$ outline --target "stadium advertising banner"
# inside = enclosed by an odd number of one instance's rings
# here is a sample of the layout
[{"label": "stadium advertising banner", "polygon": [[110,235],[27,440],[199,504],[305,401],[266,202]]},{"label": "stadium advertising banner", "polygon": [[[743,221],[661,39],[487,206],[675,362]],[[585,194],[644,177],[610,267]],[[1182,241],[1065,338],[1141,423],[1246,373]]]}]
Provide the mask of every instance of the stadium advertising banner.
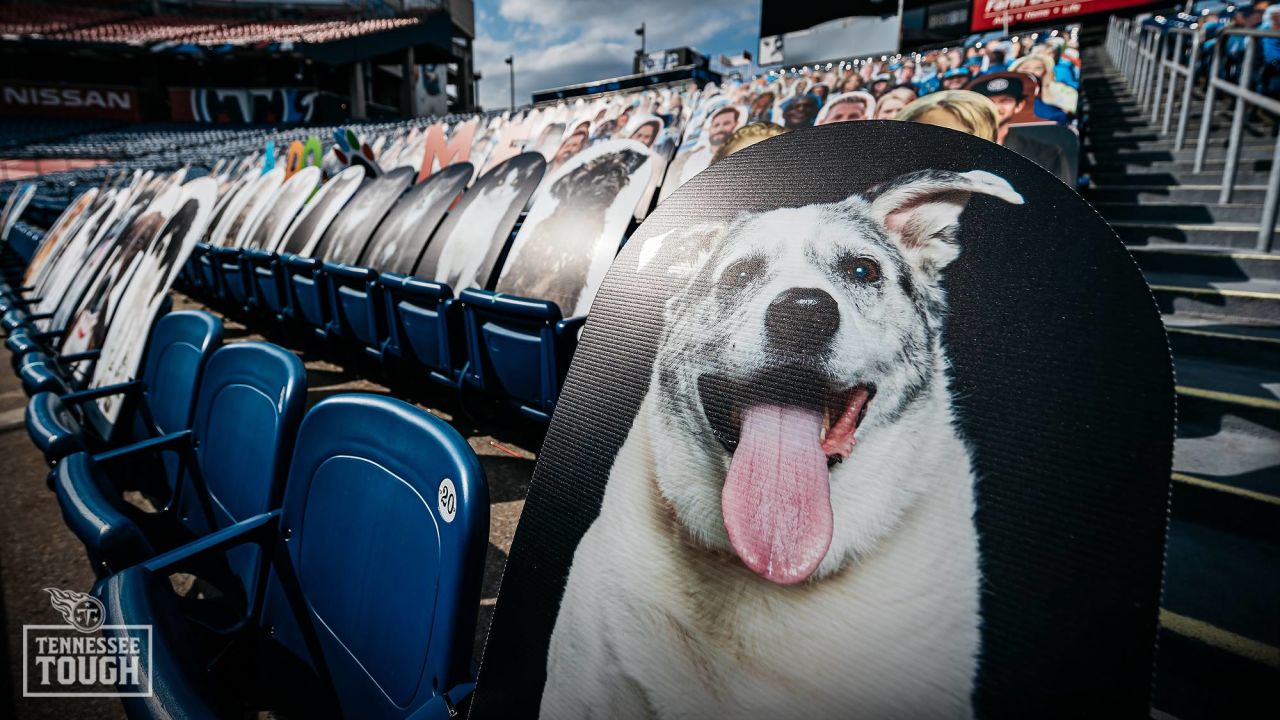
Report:
[{"label": "stadium advertising banner", "polygon": [[342,105],[346,98],[308,88],[279,87],[275,88],[242,88],[177,87],[169,89],[169,101],[172,119],[182,122],[223,123],[283,123],[335,121],[343,117]]},{"label": "stadium advertising banner", "polygon": [[762,3],[761,26],[758,61],[761,66],[783,63],[795,65],[857,56],[897,52],[902,22],[898,0],[860,0],[832,5],[819,3],[798,7],[794,3],[777,0],[766,0]]},{"label": "stadium advertising banner", "polygon": [[135,121],[140,120],[137,88],[124,86],[92,85],[11,81],[0,81],[0,116],[50,117],[103,119]]},{"label": "stadium advertising banner", "polygon": [[1009,27],[1037,23],[1048,23],[1069,20],[1081,16],[1124,8],[1150,4],[1149,0],[974,0],[971,24],[971,31],[976,32],[1004,28],[1006,21]]}]

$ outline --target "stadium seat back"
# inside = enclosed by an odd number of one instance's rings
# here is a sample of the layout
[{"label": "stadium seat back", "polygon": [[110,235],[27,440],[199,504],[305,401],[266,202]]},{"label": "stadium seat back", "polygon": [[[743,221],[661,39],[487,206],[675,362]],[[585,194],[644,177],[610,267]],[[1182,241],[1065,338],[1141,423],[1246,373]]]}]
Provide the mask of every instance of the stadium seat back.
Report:
[{"label": "stadium seat back", "polygon": [[474,622],[488,531],[488,490],[483,471],[465,439],[441,419],[398,400],[373,395],[345,394],[319,402],[302,423],[286,486],[282,523],[285,551],[277,556],[264,610],[264,624],[274,628],[276,641],[291,655],[304,660],[332,682],[345,716],[404,717],[437,694],[468,678]]},{"label": "stadium seat back", "polygon": [[[269,343],[249,342],[224,346],[210,359],[201,385],[193,426],[199,471],[186,476],[182,512],[183,522],[198,534],[204,534],[279,506],[283,483],[297,428],[306,405],[306,372],[300,359],[291,352]],[[257,561],[257,550],[248,546],[231,551],[231,567],[248,588]]]},{"label": "stadium seat back", "polygon": [[[209,313],[201,311],[178,311],[161,317],[154,327],[142,376],[147,388],[147,402],[154,424],[164,434],[190,427],[196,396],[194,389],[199,386],[201,372],[210,356],[221,345],[223,332],[222,322]],[[148,434],[144,418],[139,414],[135,419],[135,438],[142,438]]]}]

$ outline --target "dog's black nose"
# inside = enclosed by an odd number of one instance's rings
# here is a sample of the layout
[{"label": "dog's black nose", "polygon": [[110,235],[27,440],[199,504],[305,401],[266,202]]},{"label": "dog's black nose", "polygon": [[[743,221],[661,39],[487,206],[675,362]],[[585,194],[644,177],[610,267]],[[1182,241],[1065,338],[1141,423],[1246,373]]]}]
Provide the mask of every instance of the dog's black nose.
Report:
[{"label": "dog's black nose", "polygon": [[782,293],[772,301],[766,312],[765,322],[768,340],[781,349],[805,351],[821,350],[829,344],[839,328],[840,319],[838,303],[826,292],[817,288],[792,288]]}]

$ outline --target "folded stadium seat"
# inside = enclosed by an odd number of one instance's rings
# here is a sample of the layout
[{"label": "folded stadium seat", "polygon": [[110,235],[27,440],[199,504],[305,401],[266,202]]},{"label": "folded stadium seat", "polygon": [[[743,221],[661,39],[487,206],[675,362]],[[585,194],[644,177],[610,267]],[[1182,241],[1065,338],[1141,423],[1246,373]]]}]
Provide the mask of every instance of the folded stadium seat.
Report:
[{"label": "folded stadium seat", "polygon": [[261,309],[281,320],[296,316],[290,301],[289,282],[286,267],[280,258],[290,255],[310,257],[334,219],[363,185],[366,173],[364,167],[349,167],[336,175],[320,187],[290,225],[276,251],[249,250],[244,253],[244,261],[250,268],[254,293]]},{"label": "folded stadium seat", "polygon": [[[469,359],[462,381],[509,402],[525,416],[543,422],[549,421],[590,303],[623,240],[653,172],[652,154],[636,141],[620,140],[602,142],[578,154],[544,183],[509,250],[508,256],[496,266],[497,276],[491,290],[468,289],[460,293]],[[618,191],[603,207],[597,194],[600,183],[610,184]]]},{"label": "folded stadium seat", "polygon": [[[488,491],[483,470],[466,440],[445,422],[402,401],[379,396],[346,393],[320,401],[302,421],[280,508],[248,519],[98,582],[94,592],[105,604],[107,626],[154,625],[153,660],[146,682],[154,693],[122,700],[129,717],[232,717],[265,710],[288,717],[448,718],[473,687],[470,660],[489,522]],[[241,562],[244,556],[265,558],[263,571],[246,581],[266,591],[244,593],[254,600],[232,630],[213,630],[174,593],[168,575],[216,564]]]},{"label": "folded stadium seat", "polygon": [[514,226],[545,173],[546,162],[539,153],[525,153],[502,162],[479,178],[439,227],[410,276],[386,271],[378,277],[383,290],[387,334],[383,344],[383,355],[402,360],[406,365],[424,370],[432,380],[451,386],[458,385],[468,359],[460,307],[455,296],[455,289],[490,287],[510,244]]},{"label": "folded stadium seat", "polygon": [[[99,451],[189,428],[200,377],[207,360],[222,345],[222,323],[209,313],[198,311],[179,311],[160,318],[151,332],[142,372],[136,381],[79,392],[60,394],[48,390],[34,395],[27,404],[26,424],[29,435],[51,466],[73,452],[84,450]],[[84,404],[112,394],[125,394],[131,397],[126,410],[106,435],[99,434],[86,420]]]},{"label": "folded stadium seat", "polygon": [[385,306],[378,278],[381,272],[408,273],[418,262],[424,249],[449,208],[464,190],[475,172],[471,163],[459,163],[440,170],[402,196],[387,215],[355,264],[325,263],[325,271],[329,278],[330,305],[333,331],[340,337],[354,341],[375,358],[381,358],[387,333]]},{"label": "folded stadium seat", "polygon": [[234,213],[229,209],[222,219],[224,225],[215,229],[214,240],[221,242],[207,250],[210,264],[217,276],[222,299],[242,309],[247,309],[253,305],[252,284],[248,282],[242,261],[242,251],[266,216],[267,212],[276,201],[284,179],[284,169],[275,167],[252,182],[246,184],[239,194],[246,195],[238,211]]},{"label": "folded stadium seat", "polygon": [[[100,354],[101,348],[72,353],[57,354],[44,342],[62,338],[63,330],[44,333],[15,332],[6,342],[12,353],[11,359],[22,382],[24,392],[29,396],[46,391],[61,394],[80,390],[89,378],[89,373],[77,372],[80,363],[95,362]],[[165,316],[172,307],[172,298],[166,295],[161,302],[159,318]]]},{"label": "folded stadium seat", "polygon": [[[52,479],[66,524],[84,544],[95,572],[102,576],[136,564],[164,550],[279,506],[286,465],[306,400],[306,375],[301,360],[294,354],[270,343],[248,342],[226,345],[211,356],[201,378],[191,428],[93,455],[81,451],[65,458],[52,470]],[[123,500],[124,490],[138,489],[157,495],[161,510],[147,513]],[[160,452],[170,453],[179,461],[157,465],[154,460]]]},{"label": "folded stadium seat", "polygon": [[274,258],[275,252],[292,222],[306,201],[315,191],[321,179],[321,170],[316,167],[305,167],[286,180],[264,204],[260,217],[233,258],[227,258],[238,267],[232,272],[225,264],[221,266],[225,277],[224,284],[228,287],[235,284],[240,286],[245,297],[245,303],[249,309],[265,308],[274,315],[273,309],[278,302],[278,293],[274,286],[268,288],[272,293],[272,297],[265,301],[259,294],[255,265],[249,258],[265,255]]},{"label": "folded stadium seat", "polygon": [[471,360],[463,379],[476,387],[503,395],[525,415],[541,422],[548,422],[577,343],[578,334],[587,319],[585,315],[564,319],[557,303],[466,288],[458,295],[463,309],[467,348]]},{"label": "folded stadium seat", "polygon": [[187,273],[191,279],[192,287],[200,296],[210,300],[218,298],[220,288],[216,271],[210,256],[212,248],[208,243],[201,242],[196,244],[189,259]]},{"label": "folded stadium seat", "polygon": [[[234,248],[237,235],[253,211],[256,187],[268,181],[267,176],[254,167],[246,167],[232,187],[228,189],[219,201],[209,225],[206,241],[198,244],[192,254],[192,263],[198,277],[198,283],[206,293],[205,297],[210,300],[226,300],[231,297],[223,283],[220,261],[225,259],[220,252],[227,248]],[[278,181],[281,175],[275,175],[268,180]]]},{"label": "folded stadium seat", "polygon": [[376,178],[362,187],[336,217],[324,233],[312,256],[284,255],[282,261],[287,274],[291,305],[297,319],[304,320],[320,338],[327,338],[333,330],[326,264],[351,264],[356,262],[382,219],[413,181],[415,174],[411,168],[398,168]]}]

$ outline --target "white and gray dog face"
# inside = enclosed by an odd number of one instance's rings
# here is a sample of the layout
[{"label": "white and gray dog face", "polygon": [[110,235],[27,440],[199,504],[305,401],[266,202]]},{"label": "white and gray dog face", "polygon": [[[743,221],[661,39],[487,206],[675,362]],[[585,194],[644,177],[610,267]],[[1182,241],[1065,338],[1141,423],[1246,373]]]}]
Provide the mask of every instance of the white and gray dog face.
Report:
[{"label": "white and gray dog face", "polygon": [[910,412],[937,391],[946,392],[946,363],[940,340],[947,302],[940,283],[944,267],[959,254],[953,239],[961,211],[975,192],[1018,205],[1023,199],[1005,180],[986,172],[923,171],[901,177],[867,197],[855,195],[840,202],[743,215],[727,226],[701,226],[656,237],[641,246],[640,267],[661,260],[665,272],[687,277],[684,287],[666,305],[666,326],[654,365],[650,434],[659,446],[654,453],[659,489],[690,536],[710,549],[731,552],[760,576],[782,585],[827,576],[873,548],[917,497],[928,490],[914,474],[893,465],[909,460],[919,433],[950,427],[951,418]]}]

